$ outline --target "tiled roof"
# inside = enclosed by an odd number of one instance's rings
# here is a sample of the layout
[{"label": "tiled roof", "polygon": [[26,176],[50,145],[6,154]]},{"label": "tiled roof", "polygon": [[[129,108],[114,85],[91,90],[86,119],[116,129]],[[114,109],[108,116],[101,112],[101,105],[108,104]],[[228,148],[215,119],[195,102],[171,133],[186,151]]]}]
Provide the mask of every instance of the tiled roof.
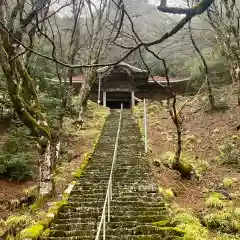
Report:
[{"label": "tiled roof", "polygon": [[[153,77],[149,77],[148,82],[156,82],[154,81],[161,83],[167,83],[166,77],[158,76],[153,76],[154,80],[151,78]],[[180,82],[187,81],[191,79],[192,78],[184,78],[174,77],[170,77],[169,79],[171,83],[176,82],[174,83]]]}]

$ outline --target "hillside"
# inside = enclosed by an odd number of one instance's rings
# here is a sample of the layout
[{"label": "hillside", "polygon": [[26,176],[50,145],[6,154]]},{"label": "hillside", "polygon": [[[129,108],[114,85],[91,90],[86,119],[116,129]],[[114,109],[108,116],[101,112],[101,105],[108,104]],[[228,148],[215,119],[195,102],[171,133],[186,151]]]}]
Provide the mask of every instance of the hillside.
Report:
[{"label": "hillside", "polygon": [[[148,104],[148,115],[149,127],[148,132],[150,152],[149,157],[152,168],[155,174],[155,178],[161,188],[170,191],[169,195],[165,196],[171,203],[173,212],[189,212],[200,219],[203,225],[207,226],[210,232],[207,238],[203,236],[197,239],[238,239],[237,236],[229,236],[226,238],[221,234],[216,238],[218,230],[220,231],[232,234],[239,233],[239,217],[236,223],[233,212],[239,210],[240,183],[239,158],[239,148],[240,138],[237,128],[239,121],[240,108],[236,103],[236,91],[231,87],[218,89],[216,96],[216,100],[224,107],[228,106],[230,108],[219,111],[209,111],[207,108],[207,96],[203,93],[196,96],[183,97],[179,96],[177,104],[181,123],[182,137],[182,155],[181,160],[187,164],[191,164],[196,170],[196,175],[193,180],[187,180],[181,179],[179,173],[171,169],[171,162],[173,158],[176,146],[176,129],[170,116],[168,110],[165,106],[166,102],[153,102]],[[139,120],[142,116],[142,106],[139,106],[134,110]],[[223,215],[230,214],[225,220]],[[217,98],[221,92],[221,99]]]}]

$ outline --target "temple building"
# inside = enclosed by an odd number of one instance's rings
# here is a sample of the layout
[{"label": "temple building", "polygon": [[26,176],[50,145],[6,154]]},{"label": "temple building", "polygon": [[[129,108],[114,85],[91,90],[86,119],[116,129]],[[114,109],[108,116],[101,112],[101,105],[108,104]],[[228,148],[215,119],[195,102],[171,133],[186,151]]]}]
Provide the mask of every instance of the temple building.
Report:
[{"label": "temple building", "polygon": [[[97,102],[105,106],[112,108],[119,108],[122,102],[125,108],[130,108],[134,107],[136,103],[144,98],[155,100],[162,100],[167,98],[170,94],[168,88],[166,88],[167,82],[165,77],[153,76],[155,78],[150,77],[147,71],[141,69],[130,65],[124,62],[122,62],[117,65],[113,67],[112,66],[100,68],[97,70],[98,78],[93,85],[90,95],[90,100]],[[180,93],[184,93],[188,87],[190,82],[190,78],[181,79],[179,78],[170,78],[170,83],[173,90]],[[76,89],[80,89],[81,85],[85,80],[84,75],[72,77],[73,84]]]}]

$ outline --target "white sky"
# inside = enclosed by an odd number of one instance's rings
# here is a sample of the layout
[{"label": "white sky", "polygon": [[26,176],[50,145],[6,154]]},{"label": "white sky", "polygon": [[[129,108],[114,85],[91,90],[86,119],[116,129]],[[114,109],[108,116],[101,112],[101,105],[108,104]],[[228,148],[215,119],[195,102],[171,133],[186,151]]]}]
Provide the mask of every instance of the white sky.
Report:
[{"label": "white sky", "polygon": [[[182,0],[168,0],[167,2],[169,6],[182,6],[186,4],[186,1]],[[152,4],[159,5],[160,1],[161,0],[150,0],[148,1]]]},{"label": "white sky", "polygon": [[[186,7],[186,0],[167,0],[168,7],[169,6],[183,6],[185,5]],[[70,1],[71,0],[59,0],[57,4],[53,4],[52,7],[53,10],[56,10],[63,4]],[[67,14],[72,14],[66,10],[69,8],[64,8],[63,10],[58,13],[58,15],[62,17],[63,16]],[[160,1],[161,0],[148,0],[149,2],[150,3],[155,5],[159,5]],[[96,3],[100,1],[98,0],[92,0],[96,2]]]}]

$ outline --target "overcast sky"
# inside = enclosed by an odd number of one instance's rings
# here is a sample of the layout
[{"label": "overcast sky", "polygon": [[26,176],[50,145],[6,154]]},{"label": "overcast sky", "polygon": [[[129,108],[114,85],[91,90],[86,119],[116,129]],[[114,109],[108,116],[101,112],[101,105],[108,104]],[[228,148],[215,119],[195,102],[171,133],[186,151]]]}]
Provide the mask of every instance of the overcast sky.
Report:
[{"label": "overcast sky", "polygon": [[[184,5],[186,4],[183,4],[187,2],[183,0],[168,0],[167,2],[169,6],[180,6]],[[149,0],[150,3],[157,5],[159,5],[160,1],[161,0]]]},{"label": "overcast sky", "polygon": [[[169,6],[182,6],[186,5],[186,0],[167,0],[168,7]],[[57,10],[61,5],[67,3],[65,2],[69,2],[65,0],[60,0],[58,4],[53,4],[52,7],[53,10]],[[67,13],[68,15],[72,14],[66,10],[69,8],[65,8],[57,14],[59,15],[57,16],[59,16],[63,17]],[[155,5],[159,5],[160,1],[161,0],[148,0],[149,2],[150,3]],[[97,3],[100,1],[98,0],[92,0],[95,1]]]}]

